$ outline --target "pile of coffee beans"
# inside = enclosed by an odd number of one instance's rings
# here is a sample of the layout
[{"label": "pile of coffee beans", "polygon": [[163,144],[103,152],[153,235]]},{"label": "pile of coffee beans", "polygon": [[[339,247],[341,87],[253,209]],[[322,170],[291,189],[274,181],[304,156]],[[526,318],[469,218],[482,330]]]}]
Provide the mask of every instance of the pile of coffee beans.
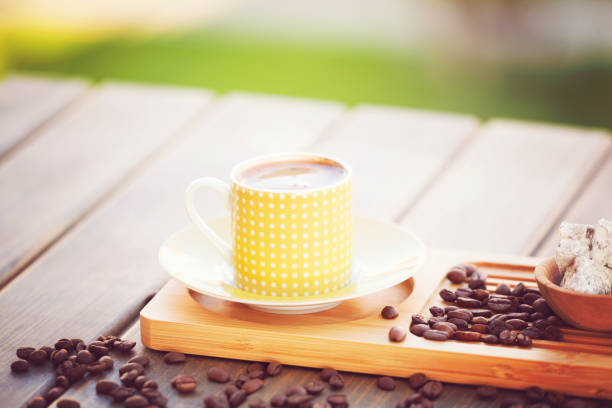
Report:
[{"label": "pile of coffee beans", "polygon": [[[168,400],[158,389],[158,384],[154,381],[144,374],[145,368],[149,365],[150,361],[147,356],[141,355],[132,358],[126,363],[119,367],[120,380],[122,385],[106,379],[99,380],[96,385],[96,393],[100,395],[105,395],[111,397],[114,402],[122,402],[126,408],[138,408],[153,405],[161,408],[166,407]],[[180,392],[187,392],[189,385],[188,383],[174,377],[172,384]],[[195,379],[193,382],[193,389],[195,389]]]},{"label": "pile of coffee beans", "polygon": [[517,283],[511,287],[504,283],[499,284],[494,291],[488,291],[486,285],[487,275],[471,264],[456,265],[449,270],[446,276],[449,281],[455,284],[466,284],[454,290],[444,288],[438,293],[447,306],[433,306],[429,309],[431,316],[427,317],[420,314],[413,315],[410,330],[412,334],[436,341],[452,339],[471,342],[480,341],[490,344],[501,344],[509,346],[531,347],[533,339],[562,340],[562,333],[560,327],[564,324],[552,311],[537,289],[526,288],[523,283]]},{"label": "pile of coffee beans", "polygon": [[[18,359],[11,363],[11,370],[16,373],[26,373],[31,366],[39,366],[49,363],[55,372],[56,378],[54,385],[42,395],[32,398],[26,405],[30,408],[44,407],[56,400],[74,383],[88,376],[92,376],[113,368],[114,360],[108,355],[111,350],[127,353],[135,346],[135,342],[123,340],[115,336],[100,336],[97,340],[87,344],[84,340],[77,338],[63,338],[56,341],[53,347],[49,346],[43,346],[37,349],[33,347],[19,347],[16,352]],[[80,405],[77,401],[70,399],[61,399],[57,405],[61,408],[79,407]]]}]

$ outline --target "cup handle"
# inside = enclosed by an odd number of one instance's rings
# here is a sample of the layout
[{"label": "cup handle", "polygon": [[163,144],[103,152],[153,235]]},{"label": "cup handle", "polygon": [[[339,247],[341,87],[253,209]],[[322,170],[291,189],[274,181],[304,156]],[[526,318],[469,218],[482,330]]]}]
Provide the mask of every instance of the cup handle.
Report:
[{"label": "cup handle", "polygon": [[226,198],[226,202],[230,203],[230,188],[228,184],[218,179],[210,177],[205,177],[194,180],[188,187],[185,192],[185,204],[188,215],[199,230],[215,247],[229,265],[233,265],[232,252],[232,247],[226,242],[211,228],[206,224],[195,208],[194,199],[194,195],[196,191],[202,188],[210,188],[218,192]]}]

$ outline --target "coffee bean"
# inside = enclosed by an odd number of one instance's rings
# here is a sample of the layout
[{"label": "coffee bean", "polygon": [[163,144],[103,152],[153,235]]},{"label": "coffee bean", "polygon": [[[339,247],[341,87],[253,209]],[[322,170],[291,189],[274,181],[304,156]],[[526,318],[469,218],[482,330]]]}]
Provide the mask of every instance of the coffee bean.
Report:
[{"label": "coffee bean", "polygon": [[481,302],[478,300],[466,297],[458,297],[456,300],[456,304],[461,307],[468,308],[477,308],[481,306]]},{"label": "coffee bean", "polygon": [[509,286],[505,283],[500,283],[497,287],[495,291],[495,293],[505,295],[509,295],[511,294],[511,290]]},{"label": "coffee bean", "polygon": [[110,369],[113,368],[114,362],[114,360],[109,356],[103,356],[99,358],[98,363],[104,365],[106,369]]},{"label": "coffee bean", "polygon": [[242,404],[247,397],[247,392],[243,389],[232,394],[229,398],[229,404],[231,408],[233,408],[237,407]]},{"label": "coffee bean", "polygon": [[491,310],[487,309],[471,309],[470,311],[474,317],[483,317],[487,318],[492,316],[493,314],[493,312]]},{"label": "coffee bean", "polygon": [[475,279],[473,276],[468,283],[468,287],[471,289],[486,288],[486,279],[482,279],[479,275],[479,277]]},{"label": "coffee bean", "polygon": [[144,375],[139,375],[134,381],[134,387],[140,390],[141,389],[142,389],[145,383],[150,380],[149,377],[148,377]]},{"label": "coffee bean", "polygon": [[473,273],[478,271],[478,269],[474,264],[468,263],[464,263],[459,266],[463,267],[465,271],[467,276],[470,277],[474,274]]},{"label": "coffee bean", "polygon": [[21,347],[16,350],[16,354],[19,359],[27,360],[28,359],[30,354],[35,351],[35,347]]},{"label": "coffee bean", "polygon": [[277,376],[282,371],[283,365],[278,362],[274,361],[269,363],[268,364],[266,368],[266,373],[270,376]]},{"label": "coffee bean", "polygon": [[295,395],[307,395],[308,393],[304,386],[298,385],[290,387],[285,394],[287,397]]},{"label": "coffee bean", "polygon": [[473,290],[467,287],[463,287],[465,288],[458,288],[454,293],[456,297],[469,297],[473,294]]},{"label": "coffee bean", "polygon": [[531,326],[522,330],[521,333],[533,339],[537,339],[541,337],[542,333],[538,328]]},{"label": "coffee bean", "polygon": [[381,316],[385,319],[393,319],[398,318],[399,314],[397,310],[394,306],[386,306],[382,309],[381,314]]},{"label": "coffee bean", "polygon": [[116,383],[110,380],[106,379],[103,379],[96,382],[96,393],[104,395],[110,395],[113,391],[119,387],[120,386]]},{"label": "coffee bean", "polygon": [[81,364],[88,364],[93,363],[96,359],[95,357],[90,351],[86,350],[82,350],[77,353],[77,357],[76,361]]},{"label": "coffee bean", "polygon": [[541,298],[540,296],[534,293],[525,293],[522,297],[522,304],[531,305],[537,300]]},{"label": "coffee bean", "polygon": [[487,290],[483,289],[475,289],[472,294],[471,297],[471,298],[476,299],[480,301],[483,301],[489,298],[489,293]]},{"label": "coffee bean", "polygon": [[511,295],[514,296],[522,296],[525,292],[525,287],[523,283],[519,283],[513,287],[511,291]]},{"label": "coffee bean", "polygon": [[140,395],[135,395],[128,397],[124,402],[124,406],[127,408],[141,408],[145,407],[149,404],[148,400],[144,397]]},{"label": "coffee bean", "polygon": [[416,390],[422,387],[429,380],[425,374],[421,373],[416,373],[408,377],[409,386],[414,390]]},{"label": "coffee bean", "polygon": [[47,406],[47,402],[44,397],[40,396],[36,396],[29,400],[27,404],[27,408],[46,408]]},{"label": "coffee bean", "polygon": [[458,284],[466,281],[466,272],[464,268],[460,266],[456,266],[452,268],[451,268],[447,274],[447,276],[446,274],[447,279],[453,283]]},{"label": "coffee bean", "polygon": [[277,394],[272,397],[270,401],[270,405],[274,407],[283,407],[285,406],[286,398],[285,394]]},{"label": "coffee bean", "polygon": [[228,408],[229,406],[229,402],[225,396],[210,395],[204,399],[204,404],[206,408]]},{"label": "coffee bean", "polygon": [[188,393],[192,392],[196,389],[197,385],[195,378],[190,375],[180,374],[176,376],[171,380],[171,385],[181,393]]},{"label": "coffee bean", "polygon": [[449,335],[446,331],[429,329],[431,330],[428,330],[423,333],[423,337],[429,340],[440,341],[445,341],[449,339]]},{"label": "coffee bean", "polygon": [[533,386],[525,389],[525,396],[529,401],[536,402],[543,401],[545,397],[545,391],[539,387],[535,386]]},{"label": "coffee bean", "polygon": [[319,394],[323,391],[325,387],[325,383],[323,381],[317,380],[313,380],[305,385],[304,389],[305,388],[308,394],[314,395],[318,395]]},{"label": "coffee bean", "polygon": [[542,320],[544,325],[543,328],[548,326],[549,324],[550,326],[550,322],[547,321],[547,317],[545,314],[538,312],[536,312],[531,314],[529,320],[535,323],[535,322],[539,322],[537,321]]},{"label": "coffee bean", "polygon": [[468,322],[462,319],[456,318],[451,318],[447,321],[450,323],[454,324],[457,328],[459,330],[464,330],[468,329],[469,325]]},{"label": "coffee bean", "polygon": [[80,408],[80,404],[77,400],[65,398],[60,400],[57,403],[57,408]]},{"label": "coffee bean", "polygon": [[505,321],[500,319],[498,320],[493,320],[489,322],[488,329],[489,333],[498,336],[504,330],[511,330],[513,326],[507,326]]},{"label": "coffee bean", "polygon": [[477,388],[476,393],[478,398],[483,400],[495,398],[497,394],[497,390],[495,387],[489,386],[482,386]]},{"label": "coffee bean", "polygon": [[70,382],[68,378],[65,376],[57,376],[55,380],[55,386],[61,387],[63,388],[67,388],[70,386]]},{"label": "coffee bean", "polygon": [[413,314],[411,318],[411,324],[427,324],[427,320],[423,315],[419,314]]},{"label": "coffee bean", "polygon": [[482,336],[482,341],[488,344],[498,344],[499,342],[499,340],[497,336],[492,334],[490,334]]},{"label": "coffee bean", "polygon": [[488,319],[482,316],[478,316],[474,315],[476,316],[472,319],[472,324],[481,324],[488,325]]},{"label": "coffee bean", "polygon": [[395,326],[390,329],[389,334],[388,336],[390,341],[395,342],[400,342],[404,340],[406,336],[406,332],[405,329],[399,326]]},{"label": "coffee bean", "polygon": [[406,399],[402,402],[404,403],[406,408],[410,407],[411,404],[418,403],[422,402],[424,398],[421,393],[414,393],[405,398]]},{"label": "coffee bean", "polygon": [[428,319],[427,324],[431,327],[433,327],[433,325],[439,322],[445,322],[449,319],[445,316],[443,316],[433,317],[433,316]]},{"label": "coffee bean", "polygon": [[68,359],[69,355],[68,351],[64,349],[58,349],[60,350],[55,350],[51,355],[51,360],[55,365],[59,365],[60,364]]},{"label": "coffee bean", "polygon": [[410,327],[410,332],[415,335],[420,337],[421,336],[422,336],[425,331],[430,329],[429,325],[423,324],[415,324]]},{"label": "coffee bean", "polygon": [[187,360],[185,354],[177,352],[169,352],[164,355],[163,359],[166,364],[178,364],[183,363]]},{"label": "coffee bean", "polygon": [[394,379],[390,377],[386,376],[382,376],[384,377],[379,377],[377,381],[377,385],[381,390],[390,391],[396,388],[396,383]]},{"label": "coffee bean", "polygon": [[487,334],[488,332],[488,325],[482,324],[472,324],[470,328],[470,330],[483,334]]},{"label": "coffee bean", "polygon": [[444,300],[448,302],[454,302],[457,297],[455,293],[448,289],[442,289],[439,293],[440,297]]},{"label": "coffee bean", "polygon": [[548,316],[546,319],[550,324],[558,326],[562,326],[563,324],[562,320],[557,316],[555,315],[550,315],[552,316]]},{"label": "coffee bean", "polygon": [[158,383],[152,380],[149,380],[145,382],[142,387],[144,390],[145,388],[152,389],[158,389]]},{"label": "coffee bean", "polygon": [[457,340],[462,341],[479,341],[481,337],[480,333],[476,332],[458,330],[460,331],[455,332],[455,336],[453,337]]},{"label": "coffee bean", "polygon": [[64,349],[68,351],[72,351],[74,350],[74,346],[72,342],[68,339],[59,339],[55,344],[55,349],[57,350]]},{"label": "coffee bean", "polygon": [[310,407],[311,408],[332,408],[330,404],[326,402],[322,401],[314,401]]},{"label": "coffee bean", "polygon": [[136,370],[131,370],[131,371],[123,373],[120,377],[120,381],[124,384],[129,386],[133,384],[135,380],[139,375],[138,371]]},{"label": "coffee bean", "polygon": [[249,379],[255,378],[264,379],[265,377],[265,371],[261,370],[256,370],[258,371],[253,371],[248,373],[248,375],[247,375]]},{"label": "coffee bean", "polygon": [[501,344],[508,345],[512,345],[516,344],[518,333],[518,331],[505,329],[499,335],[499,340]]},{"label": "coffee bean", "polygon": [[235,379],[234,384],[236,387],[241,388],[244,383],[249,380],[248,376],[245,375],[245,374],[241,374]]},{"label": "coffee bean", "polygon": [[35,365],[40,365],[44,363],[47,360],[48,356],[45,350],[35,350],[30,353],[27,359],[30,364]]},{"label": "coffee bean", "polygon": [[444,309],[444,313],[446,314],[450,311],[459,309],[457,308],[459,307],[452,305],[448,306],[447,305]]},{"label": "coffee bean", "polygon": [[457,326],[451,323],[445,322],[439,322],[434,325],[433,328],[436,331],[442,331],[446,333],[448,338],[452,338],[453,337],[456,330],[457,330]]},{"label": "coffee bean", "polygon": [[19,359],[11,363],[11,370],[15,373],[22,373],[28,371],[30,365],[27,360]]},{"label": "coffee bean", "polygon": [[53,402],[54,401],[62,395],[65,391],[65,389],[61,387],[53,387],[47,391],[44,395],[45,400],[49,403]]},{"label": "coffee bean", "polygon": [[521,330],[527,327],[529,325],[524,320],[516,319],[510,319],[506,321],[506,324],[511,326],[516,330]]},{"label": "coffee bean", "polygon": [[113,399],[114,401],[118,402],[123,401],[132,396],[136,394],[136,390],[137,389],[120,386],[119,386],[112,391],[111,391],[110,395]]},{"label": "coffee bean", "polygon": [[113,349],[114,349],[122,353],[127,353],[129,352],[135,347],[136,343],[132,341],[122,340],[124,341],[119,342],[115,342],[113,345]]},{"label": "coffee bean", "polygon": [[230,377],[228,373],[224,370],[218,367],[212,367],[208,369],[207,374],[208,379],[211,381],[219,383],[225,383],[229,381]]},{"label": "coffee bean", "polygon": [[524,408],[523,401],[520,397],[513,396],[510,396],[502,399],[500,403],[500,408]]},{"label": "coffee bean", "polygon": [[419,392],[426,397],[433,400],[438,398],[441,394],[443,390],[443,384],[437,381],[429,381],[421,388]]},{"label": "coffee bean", "polygon": [[[103,345],[104,344],[101,342],[95,342],[91,344],[90,344],[87,349],[89,351],[94,355],[99,358],[103,356],[105,356],[109,354],[109,348]],[[95,343],[102,343],[102,344],[93,344]]]},{"label": "coffee bean", "polygon": [[459,310],[454,310],[449,312],[447,315],[449,319],[454,318],[456,318],[464,320],[468,322],[472,320],[473,315],[470,311],[466,310],[458,309]]},{"label": "coffee bean", "polygon": [[140,392],[152,405],[163,406],[165,407],[167,403],[167,398],[162,395],[161,392],[156,389],[143,388]]},{"label": "coffee bean", "polygon": [[144,367],[138,363],[133,362],[131,363],[127,363],[119,367],[119,374],[125,374],[123,373],[129,372],[133,370],[137,371],[138,375],[142,374],[144,371]]},{"label": "coffee bean", "polygon": [[323,368],[320,373],[320,376],[322,380],[328,382],[331,377],[336,374],[337,374],[337,371],[332,368]]},{"label": "coffee bean", "polygon": [[293,395],[288,397],[286,401],[286,405],[289,407],[298,407],[307,406],[308,403],[314,399],[314,396],[310,395]]},{"label": "coffee bean", "polygon": [[341,407],[348,407],[348,400],[346,395],[344,394],[332,394],[327,397],[327,402],[332,405],[332,407],[336,408]]},{"label": "coffee bean", "polygon": [[[308,394],[308,393],[304,386],[298,385],[289,388],[285,393],[286,396],[299,395],[304,395]],[[334,374],[335,375],[338,373]]]},{"label": "coffee bean", "polygon": [[540,313],[547,315],[547,316],[552,312],[548,304],[545,299],[541,298],[540,298],[535,301],[534,301],[532,305],[535,310]]},{"label": "coffee bean", "polygon": [[239,390],[240,389],[236,386],[232,384],[228,385],[224,390],[224,391],[228,398],[232,396],[231,395]]},{"label": "coffee bean", "polygon": [[256,378],[255,379],[251,379],[247,381],[243,384],[242,388],[247,394],[251,394],[262,388],[264,384],[263,380]]},{"label": "coffee bean", "polygon": [[249,399],[248,406],[250,408],[265,408],[268,406],[266,402],[263,399],[259,398],[254,398],[250,400]]},{"label": "coffee bean", "polygon": [[552,340],[560,340],[564,337],[561,331],[558,326],[549,325],[551,326],[546,327],[543,334],[545,339]]},{"label": "coffee bean", "polygon": [[546,401],[555,407],[560,406],[565,400],[565,395],[559,392],[555,391],[546,391],[545,396]]},{"label": "coffee bean", "polygon": [[517,312],[513,313],[509,313],[504,317],[506,317],[505,320],[508,321],[511,319],[517,319],[525,321],[528,321],[530,317],[531,316],[527,313],[523,312]]},{"label": "coffee bean", "polygon": [[521,312],[530,314],[535,313],[535,309],[531,306],[527,304],[522,304],[518,306],[519,313],[520,312]]},{"label": "coffee bean", "polygon": [[499,298],[490,297],[487,302],[487,305],[492,311],[497,312],[509,312],[512,306],[512,303],[509,299]]},{"label": "coffee bean", "polygon": [[147,356],[143,355],[138,355],[133,357],[128,360],[128,363],[137,363],[144,367],[146,367],[150,364],[150,360]]},{"label": "coffee bean", "polygon": [[445,313],[444,309],[438,306],[434,305],[429,308],[429,310],[432,315],[432,316],[437,317],[443,316]]},{"label": "coffee bean", "polygon": [[[329,383],[331,388],[336,390],[341,389],[344,387],[345,383],[344,379],[340,373],[334,375],[330,378]],[[405,333],[404,336],[405,338]]]}]

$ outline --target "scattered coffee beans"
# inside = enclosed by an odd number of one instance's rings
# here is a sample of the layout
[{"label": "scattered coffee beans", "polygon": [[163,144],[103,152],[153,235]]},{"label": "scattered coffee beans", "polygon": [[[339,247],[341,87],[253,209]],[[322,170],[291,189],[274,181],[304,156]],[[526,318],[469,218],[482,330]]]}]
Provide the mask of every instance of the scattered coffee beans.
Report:
[{"label": "scattered coffee beans", "polygon": [[382,309],[381,314],[381,316],[385,319],[393,319],[398,318],[399,314],[397,310],[394,306],[386,306]]},{"label": "scattered coffee beans", "polygon": [[171,380],[171,385],[181,393],[188,393],[192,392],[196,389],[197,385],[195,378],[190,375],[180,374],[176,376]]},{"label": "scattered coffee beans", "polygon": [[277,376],[282,370],[283,365],[277,362],[274,361],[269,363],[268,364],[266,368],[266,373],[270,376]]},{"label": "scattered coffee beans", "polygon": [[28,371],[30,365],[27,360],[19,359],[11,363],[11,370],[16,373],[22,373]]}]

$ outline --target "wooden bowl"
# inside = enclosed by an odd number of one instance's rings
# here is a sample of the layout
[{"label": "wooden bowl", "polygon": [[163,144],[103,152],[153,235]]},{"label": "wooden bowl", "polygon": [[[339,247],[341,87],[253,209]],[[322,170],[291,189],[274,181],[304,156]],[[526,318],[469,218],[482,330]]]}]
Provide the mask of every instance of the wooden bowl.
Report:
[{"label": "wooden bowl", "polygon": [[558,268],[554,258],[549,258],[537,265],[535,271],[535,277],[537,281],[540,292],[551,308],[559,317],[569,324],[578,328],[597,331],[612,331],[612,295],[600,295],[586,294],[559,287],[562,275]]}]

